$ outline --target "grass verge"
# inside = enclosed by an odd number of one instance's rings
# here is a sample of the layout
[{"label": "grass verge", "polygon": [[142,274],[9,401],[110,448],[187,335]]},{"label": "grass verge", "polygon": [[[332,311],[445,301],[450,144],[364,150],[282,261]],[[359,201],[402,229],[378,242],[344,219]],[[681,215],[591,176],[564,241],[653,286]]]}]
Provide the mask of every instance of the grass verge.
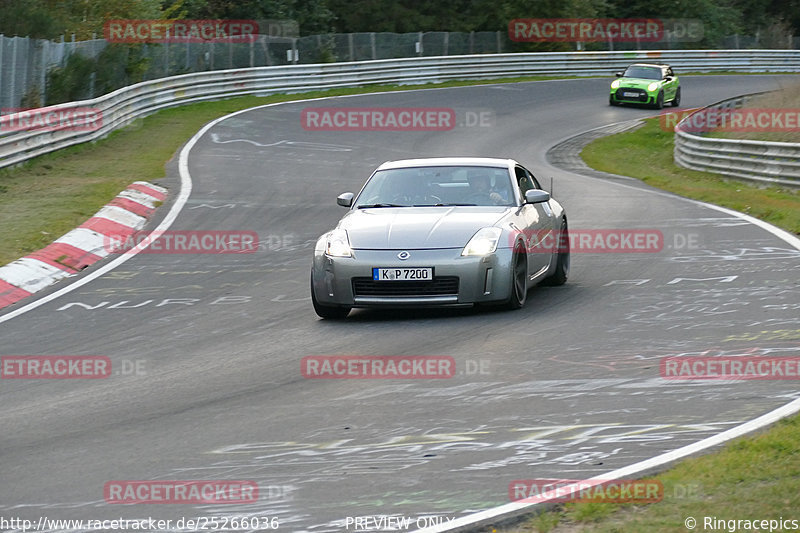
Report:
[{"label": "grass verge", "polygon": [[763,220],[796,234],[800,234],[800,192],[794,189],[774,187],[763,188],[740,181],[726,179],[716,174],[694,171],[679,167],[673,162],[674,134],[661,128],[659,119],[646,119],[643,127],[630,131],[597,139],[583,149],[581,156],[590,167],[603,171],[637,178],[653,186],[691,198],[733,209]]},{"label": "grass verge", "polygon": [[712,132],[711,136],[723,138],[796,143],[800,142],[800,131],[797,127],[799,114],[798,109],[800,102],[800,83],[795,83],[780,90],[757,95],[748,100],[741,111],[752,110],[762,115],[766,121],[764,126],[758,127],[754,124],[743,131],[722,131]]},{"label": "grass verge", "polygon": [[[780,421],[767,432],[739,439],[728,444],[719,452],[686,460],[656,478],[662,482],[664,489],[662,502],[645,505],[586,502],[568,503],[557,509],[540,515],[517,527],[501,530],[507,533],[554,532],[620,533],[661,532],[687,533],[691,531],[684,522],[690,517],[697,521],[694,531],[770,531],[769,526],[738,524],[732,529],[729,520],[796,520],[795,524],[800,527],[800,455],[798,451],[800,435],[800,417],[796,416]],[[793,525],[784,523],[783,527],[773,527],[772,531],[791,531]],[[706,518],[725,520],[725,525],[705,522]]]},{"label": "grass verge", "polygon": [[[378,86],[265,97],[246,97],[184,106],[159,112],[97,142],[80,145],[44,156],[18,167],[0,170],[0,266],[36,250],[83,222],[134,180],[156,180],[165,176],[164,166],[180,146],[207,122],[235,111],[268,103],[347,94],[550,79],[542,76],[403,87]],[[777,519],[787,510],[800,509],[800,461],[796,443],[800,441],[800,416],[779,422],[770,432],[729,443],[722,452],[685,461],[659,478],[665,487],[663,502],[644,506],[603,503],[575,503],[542,515],[509,532],[558,531],[638,532],[643,531],[687,531],[683,520],[692,515],[702,526],[705,514],[727,519],[739,517]],[[640,178],[653,186],[747,213],[800,234],[800,196],[794,191],[774,188],[762,189],[709,174],[682,169],[672,164],[672,134],[661,130],[656,119],[650,119],[642,129],[599,139],[584,149],[582,156],[593,168]]]},{"label": "grass verge", "polygon": [[[568,503],[536,516],[518,527],[503,529],[503,533],[575,533],[620,533],[649,531],[685,533],[692,530],[684,522],[691,517],[696,521],[695,531],[754,531],[759,530],[786,531],[800,528],[800,515],[790,516],[800,505],[800,415],[779,422],[768,431],[731,442],[718,452],[686,460],[657,477],[664,486],[663,500],[659,503],[642,505],[589,502]],[[773,187],[762,188],[709,173],[692,171],[676,166],[673,161],[673,134],[661,128],[657,119],[648,119],[642,128],[597,139],[585,147],[581,155],[588,165],[599,170],[637,178],[653,186],[691,198],[731,208],[751,215],[800,235],[800,195],[797,190]],[[751,524],[728,520],[767,520],[796,519],[794,523]],[[727,522],[705,522],[710,518]]]}]

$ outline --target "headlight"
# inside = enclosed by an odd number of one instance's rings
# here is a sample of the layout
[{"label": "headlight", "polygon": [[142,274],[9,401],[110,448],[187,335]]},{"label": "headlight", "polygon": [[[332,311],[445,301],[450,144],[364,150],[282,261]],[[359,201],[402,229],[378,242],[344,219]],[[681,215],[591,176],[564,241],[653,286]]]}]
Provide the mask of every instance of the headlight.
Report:
[{"label": "headlight", "polygon": [[487,227],[479,230],[470,240],[462,251],[461,256],[482,256],[492,253],[496,250],[502,231],[499,227]]},{"label": "headlight", "polygon": [[352,257],[352,252],[346,231],[342,229],[335,229],[328,234],[325,254],[335,257]]},{"label": "headlight", "polygon": [[656,90],[659,86],[659,83],[657,82],[653,82],[649,84],[647,88],[648,92],[652,92]]},{"label": "headlight", "polygon": [[620,84],[620,80],[614,80],[611,84],[611,88],[613,89],[617,89],[618,88]]}]

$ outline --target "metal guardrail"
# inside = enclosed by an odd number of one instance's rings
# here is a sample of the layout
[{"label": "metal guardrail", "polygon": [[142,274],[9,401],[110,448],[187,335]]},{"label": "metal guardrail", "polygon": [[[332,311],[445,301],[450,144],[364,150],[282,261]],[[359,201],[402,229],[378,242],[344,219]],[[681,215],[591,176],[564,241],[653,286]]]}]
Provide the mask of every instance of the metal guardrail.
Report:
[{"label": "metal guardrail", "polygon": [[693,133],[686,131],[686,123],[705,124],[709,122],[701,115],[727,110],[740,109],[753,95],[745,95],[722,101],[698,110],[685,117],[675,126],[674,162],[687,169],[711,172],[767,185],[781,185],[800,188],[800,144],[793,143],[704,137],[704,132]]},{"label": "metal guardrail", "polygon": [[197,102],[247,95],[266,95],[278,93],[295,93],[343,87],[353,87],[377,84],[414,84],[437,83],[451,80],[490,79],[540,75],[551,76],[578,76],[609,75],[633,62],[667,62],[680,71],[800,72],[800,50],[696,50],[683,51],[557,52],[427,57],[341,63],[264,67],[185,74],[136,84],[94,99],[51,106],[48,111],[65,112],[79,108],[95,108],[102,116],[102,126],[92,131],[77,131],[73,128],[49,129],[45,127],[27,129],[23,131],[8,131],[8,125],[16,115],[0,116],[0,168],[21,163],[34,157],[79,143],[96,140],[136,119],[166,108]]}]

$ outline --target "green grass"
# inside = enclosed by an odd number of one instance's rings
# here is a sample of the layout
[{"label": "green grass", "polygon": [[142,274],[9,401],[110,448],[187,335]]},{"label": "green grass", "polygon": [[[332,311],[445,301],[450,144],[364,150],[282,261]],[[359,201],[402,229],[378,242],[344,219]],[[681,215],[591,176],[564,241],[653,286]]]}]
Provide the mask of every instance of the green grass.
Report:
[{"label": "green grass", "polygon": [[[544,513],[517,527],[499,530],[505,533],[560,532],[622,533],[657,532],[688,533],[683,521],[689,516],[699,521],[695,531],[703,531],[703,517],[715,516],[719,519],[800,519],[800,453],[800,416],[794,416],[780,421],[767,432],[739,439],[726,445],[719,452],[685,460],[665,473],[654,477],[664,484],[664,499],[660,502],[646,505],[597,503],[568,503],[552,511]],[[752,531],[740,527],[737,531]],[[491,528],[486,531],[499,531]]]},{"label": "green grass", "polygon": [[637,178],[653,186],[691,198],[730,208],[766,221],[796,234],[800,234],[800,194],[796,189],[772,187],[763,188],[740,181],[726,179],[716,174],[694,171],[678,167],[673,160],[674,134],[661,128],[657,118],[645,120],[644,126],[635,130],[597,139],[583,149],[581,156],[590,167],[604,171]]},{"label": "green grass", "polygon": [[[800,107],[800,84],[794,83],[779,91],[769,92],[755,96],[745,103],[744,108],[749,109],[769,110],[768,113],[774,113],[774,110],[781,109],[789,111],[793,115],[797,114]],[[762,141],[800,143],[800,130],[792,129],[787,131],[764,131],[712,132],[711,136],[723,138],[758,140]]]},{"label": "green grass", "polygon": [[[800,506],[800,415],[779,422],[768,431],[731,442],[719,452],[685,460],[656,478],[664,484],[664,499],[656,504],[569,503],[538,515],[517,527],[500,529],[503,533],[564,532],[619,533],[648,531],[686,533],[685,519],[692,516],[698,523],[694,531],[710,531],[702,526],[704,517],[723,519],[800,519],[796,511]],[[581,155],[587,164],[596,169],[637,178],[653,186],[691,198],[731,208],[749,214],[795,233],[800,233],[800,195],[796,189],[762,188],[709,173],[691,171],[676,166],[673,161],[673,133],[661,129],[658,119],[648,119],[641,128],[597,139],[585,147]],[[737,531],[753,531],[740,526]]]},{"label": "green grass", "polygon": [[[95,143],[81,145],[37,158],[21,167],[0,170],[0,265],[37,250],[86,220],[133,180],[156,180],[165,176],[165,166],[184,142],[209,121],[234,111],[268,103],[336,95],[403,90],[416,87],[375,86],[362,88],[265,97],[246,97],[179,107],[150,116]],[[800,417],[782,421],[765,434],[744,438],[726,446],[722,452],[690,459],[658,477],[665,486],[664,502],[642,506],[589,503],[569,504],[553,512],[541,514],[511,532],[556,531],[579,531],[617,532],[664,531],[687,532],[682,520],[691,515],[701,522],[704,515],[714,515],[720,518],[778,518],[800,508]],[[652,185],[686,196],[736,209],[800,234],[800,198],[795,191],[773,188],[763,189],[710,174],[680,169],[672,163],[672,134],[661,130],[656,120],[650,120],[640,129],[596,140],[581,153],[588,164],[600,170],[636,177]],[[549,79],[539,77],[437,84],[441,87]]]}]

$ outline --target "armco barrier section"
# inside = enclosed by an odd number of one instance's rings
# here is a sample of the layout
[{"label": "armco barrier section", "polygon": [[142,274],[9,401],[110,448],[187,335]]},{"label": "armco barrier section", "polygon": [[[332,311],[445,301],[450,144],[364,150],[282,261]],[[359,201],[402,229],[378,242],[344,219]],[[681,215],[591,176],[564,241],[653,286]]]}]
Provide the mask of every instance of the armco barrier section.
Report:
[{"label": "armco barrier section", "polygon": [[459,79],[488,79],[538,75],[555,76],[609,76],[633,62],[668,62],[679,71],[800,72],[800,50],[697,50],[692,51],[643,51],[530,53],[426,57],[342,63],[264,67],[187,74],[149,81],[123,88],[98,98],[53,106],[47,110],[66,112],[76,108],[93,108],[102,114],[102,126],[92,131],[79,131],[69,128],[54,130],[45,128],[9,131],[8,124],[15,119],[13,114],[0,118],[0,167],[21,163],[31,158],[75,144],[98,139],[138,118],[165,108],[196,102],[256,94],[294,93],[343,87],[354,87],[375,84],[413,84],[436,83]]},{"label": "armco barrier section", "polygon": [[722,101],[698,110],[684,118],[675,128],[674,162],[687,169],[711,172],[767,185],[781,185],[800,188],[800,144],[794,143],[716,138],[705,136],[706,132],[690,133],[681,126],[690,123],[705,124],[709,122],[699,115],[741,108],[753,95],[746,95]]}]

